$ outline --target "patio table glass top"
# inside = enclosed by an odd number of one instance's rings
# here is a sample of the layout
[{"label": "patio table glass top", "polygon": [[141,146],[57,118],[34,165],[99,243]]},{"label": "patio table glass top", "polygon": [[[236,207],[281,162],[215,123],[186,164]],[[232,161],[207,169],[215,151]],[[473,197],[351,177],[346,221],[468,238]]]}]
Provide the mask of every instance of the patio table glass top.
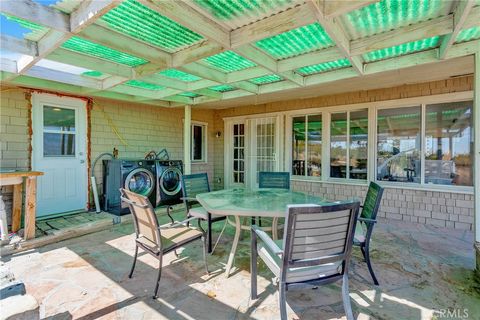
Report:
[{"label": "patio table glass top", "polygon": [[202,206],[211,214],[222,215],[251,216],[280,217],[285,217],[287,205],[294,204],[315,204],[319,205],[331,203],[323,198],[318,197],[299,192],[281,189],[271,189],[267,188],[263,189],[234,188],[206,193],[198,194],[197,199]]}]

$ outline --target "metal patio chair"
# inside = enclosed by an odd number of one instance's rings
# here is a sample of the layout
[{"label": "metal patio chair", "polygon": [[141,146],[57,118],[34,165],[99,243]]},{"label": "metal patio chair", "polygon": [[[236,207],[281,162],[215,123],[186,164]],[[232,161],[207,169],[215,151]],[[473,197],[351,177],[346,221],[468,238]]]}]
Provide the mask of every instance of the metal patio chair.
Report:
[{"label": "metal patio chair", "polygon": [[[257,299],[257,254],[279,280],[279,297],[281,320],[287,319],[286,300],[286,291],[291,287],[312,286],[325,285],[342,279],[342,295],[344,308],[348,319],[353,319],[349,295],[348,276],[348,270],[353,240],[354,230],[360,203],[353,201],[347,201],[323,205],[303,205],[289,206],[286,220],[283,240],[274,241],[268,235],[255,225],[252,226],[251,247],[251,299]],[[257,237],[262,241],[260,246],[257,242]]]},{"label": "metal patio chair", "polygon": [[362,210],[356,226],[354,238],[354,245],[360,247],[362,253],[373,281],[375,285],[379,285],[378,281],[372,268],[370,257],[370,242],[374,226],[377,221],[376,218],[381,201],[384,189],[381,186],[374,182],[370,182],[366,197],[363,205],[361,206]]},{"label": "metal patio chair", "polygon": [[196,195],[202,193],[210,192],[210,188],[207,173],[196,173],[198,174],[182,175],[182,185],[183,199],[187,212],[187,217],[194,217],[203,220],[207,222],[207,233],[208,253],[212,253],[212,223],[222,220],[225,220],[225,216],[212,215],[201,206],[197,206],[198,202],[196,199]]},{"label": "metal patio chair", "polygon": [[196,218],[191,218],[180,222],[176,222],[160,226],[153,207],[147,197],[132,192],[124,189],[120,189],[121,196],[121,200],[127,203],[133,216],[135,231],[136,235],[135,242],[136,244],[133,262],[128,278],[132,278],[136,263],[139,248],[155,257],[159,262],[159,269],[153,297],[156,299],[158,295],[159,284],[161,276],[163,255],[176,250],[176,249],[196,240],[201,239],[203,244],[203,249],[204,261],[207,274],[209,273],[206,257],[206,244],[204,232],[194,228],[185,225]]},{"label": "metal patio chair", "polygon": [[[290,172],[259,172],[259,188],[270,188],[283,189],[290,190]],[[277,239],[278,227],[278,218],[272,218],[272,235],[275,240]],[[255,218],[252,218],[252,224],[255,224]],[[258,219],[259,226],[261,226],[261,219]],[[265,218],[262,219],[265,220]]]}]

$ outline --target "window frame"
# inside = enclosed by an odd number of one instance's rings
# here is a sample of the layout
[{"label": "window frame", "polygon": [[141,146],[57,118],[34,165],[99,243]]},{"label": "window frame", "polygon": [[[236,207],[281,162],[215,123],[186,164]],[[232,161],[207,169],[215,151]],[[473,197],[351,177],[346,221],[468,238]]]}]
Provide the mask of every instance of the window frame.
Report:
[{"label": "window frame", "polygon": [[[309,115],[322,115],[322,171],[320,177],[312,177],[296,175],[291,175],[291,180],[296,181],[311,181],[337,184],[356,185],[368,185],[369,181],[374,181],[387,188],[416,190],[438,192],[464,193],[473,194],[473,186],[464,186],[428,184],[424,184],[425,156],[425,119],[426,105],[441,103],[450,103],[473,100],[473,90],[458,92],[425,96],[378,101],[353,104],[308,108],[289,111],[282,113],[286,116],[285,129],[285,153],[284,170],[292,173],[292,136],[293,118]],[[420,183],[377,181],[377,120],[378,110],[382,109],[411,107],[416,105],[421,107],[421,151],[422,177]],[[330,178],[330,114],[333,113],[349,111],[356,111],[367,108],[369,121],[368,132],[367,180],[360,180],[344,178]]]},{"label": "window frame", "polygon": [[292,155],[293,153],[293,140],[292,136],[293,124],[293,118],[304,117],[305,119],[305,135],[307,139],[308,137],[308,117],[313,116],[320,116],[322,120],[322,129],[321,134],[322,134],[321,138],[322,148],[321,147],[322,154],[321,161],[323,164],[324,140],[324,128],[323,130],[324,124],[324,115],[321,111],[316,113],[309,113],[297,115],[292,115],[290,118],[290,125],[291,129],[287,132],[290,136],[288,149],[289,147],[290,151],[286,153],[290,153],[289,158],[290,156],[290,165],[287,171],[289,171],[292,177],[306,178],[307,179],[321,180],[323,176],[323,165],[319,176],[308,176],[308,140],[305,140],[305,175],[293,175],[292,171],[293,159]]},{"label": "window frame", "polygon": [[[203,164],[208,162],[207,155],[208,157],[208,123],[204,122],[196,121],[191,120],[191,124],[190,147],[190,159],[192,164]],[[202,154],[202,158],[200,159],[193,159],[194,151],[194,143],[193,145],[194,137],[194,127],[197,126],[202,127],[202,151],[201,149]]]}]

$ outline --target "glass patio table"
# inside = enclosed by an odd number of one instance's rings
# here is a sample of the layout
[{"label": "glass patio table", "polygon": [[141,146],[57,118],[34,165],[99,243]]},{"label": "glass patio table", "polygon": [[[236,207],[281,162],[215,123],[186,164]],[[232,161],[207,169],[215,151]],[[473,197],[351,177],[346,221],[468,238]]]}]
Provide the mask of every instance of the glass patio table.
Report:
[{"label": "glass patio table", "polygon": [[240,217],[271,217],[275,219],[272,225],[272,231],[275,239],[276,219],[286,217],[287,206],[291,204],[324,204],[328,203],[325,199],[299,192],[281,189],[256,189],[234,188],[199,194],[196,197],[199,203],[204,207],[207,212],[216,215],[233,216],[235,220],[235,225],[236,231],[226,267],[225,273],[228,278],[232,266],[240,235],[241,229]]}]

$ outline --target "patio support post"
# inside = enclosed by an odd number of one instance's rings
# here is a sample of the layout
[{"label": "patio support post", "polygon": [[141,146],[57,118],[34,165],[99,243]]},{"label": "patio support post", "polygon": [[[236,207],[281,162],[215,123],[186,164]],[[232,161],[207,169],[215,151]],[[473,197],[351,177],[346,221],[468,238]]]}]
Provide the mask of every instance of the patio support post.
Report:
[{"label": "patio support post", "polygon": [[476,263],[477,275],[480,280],[480,50],[478,50],[475,55],[474,78],[474,104],[473,108],[474,118],[474,222],[475,244]]},{"label": "patio support post", "polygon": [[189,105],[185,105],[184,110],[184,139],[183,143],[184,151],[184,174],[191,174],[191,153],[190,148],[191,148],[190,144],[191,134],[191,106]]}]

